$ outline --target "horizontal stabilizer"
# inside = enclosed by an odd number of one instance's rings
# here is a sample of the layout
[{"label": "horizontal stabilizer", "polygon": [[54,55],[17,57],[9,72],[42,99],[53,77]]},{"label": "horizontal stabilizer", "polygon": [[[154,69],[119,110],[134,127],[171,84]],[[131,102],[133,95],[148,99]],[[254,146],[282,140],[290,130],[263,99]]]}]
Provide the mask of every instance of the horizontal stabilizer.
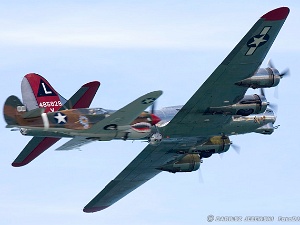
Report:
[{"label": "horizontal stabilizer", "polygon": [[84,85],[59,109],[61,110],[65,109],[69,109],[88,108],[89,107],[100,85],[100,82],[96,81],[92,81],[94,82],[90,82]]},{"label": "horizontal stabilizer", "polygon": [[92,142],[96,140],[92,139],[88,139],[85,137],[77,136],[73,138],[55,150],[60,151],[65,151],[69,150],[78,149],[82,146]]},{"label": "horizontal stabilizer", "polygon": [[25,165],[29,163],[50,147],[59,140],[60,140],[60,138],[40,137],[33,137],[25,147],[14,161],[12,164],[12,166],[16,167],[20,167]]},{"label": "horizontal stabilizer", "polygon": [[37,108],[32,110],[31,110],[23,114],[22,117],[25,119],[33,118],[41,116],[42,112],[43,114],[45,110],[45,108]]}]

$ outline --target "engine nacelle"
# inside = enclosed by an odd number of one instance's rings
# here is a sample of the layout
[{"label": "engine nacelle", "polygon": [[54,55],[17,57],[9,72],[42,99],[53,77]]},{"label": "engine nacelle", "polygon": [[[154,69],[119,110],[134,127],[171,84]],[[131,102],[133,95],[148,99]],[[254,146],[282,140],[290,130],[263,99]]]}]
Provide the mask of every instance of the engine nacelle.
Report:
[{"label": "engine nacelle", "polygon": [[268,103],[265,97],[261,95],[253,94],[255,95],[245,95],[244,98],[237,103],[232,105],[225,106],[219,107],[210,107],[207,113],[216,114],[239,115],[246,116],[247,116],[251,114],[257,114],[262,113],[266,110]]},{"label": "engine nacelle", "polygon": [[212,136],[214,137],[210,137],[209,140],[204,143],[200,145],[194,146],[195,147],[191,148],[190,153],[198,153],[201,157],[202,158],[207,158],[211,156],[211,155],[215,153],[220,153],[218,154],[225,152],[229,150],[231,144],[230,139],[226,136]]},{"label": "engine nacelle", "polygon": [[158,168],[157,169],[174,173],[179,172],[190,172],[198,170],[200,167],[200,158],[198,154],[188,154],[178,161],[174,161],[164,165]]},{"label": "engine nacelle", "polygon": [[277,86],[279,83],[281,78],[278,70],[274,68],[259,68],[257,72],[251,77],[235,83],[237,85],[246,87],[250,87],[254,89],[259,88],[268,88]]}]

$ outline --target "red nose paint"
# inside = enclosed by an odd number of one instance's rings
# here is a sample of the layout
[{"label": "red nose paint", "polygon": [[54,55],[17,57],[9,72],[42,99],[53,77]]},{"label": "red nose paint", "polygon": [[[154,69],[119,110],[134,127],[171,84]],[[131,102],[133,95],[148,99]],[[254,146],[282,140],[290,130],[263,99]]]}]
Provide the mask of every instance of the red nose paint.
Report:
[{"label": "red nose paint", "polygon": [[151,114],[152,124],[153,125],[154,125],[161,121],[161,119],[157,116],[153,114]]}]

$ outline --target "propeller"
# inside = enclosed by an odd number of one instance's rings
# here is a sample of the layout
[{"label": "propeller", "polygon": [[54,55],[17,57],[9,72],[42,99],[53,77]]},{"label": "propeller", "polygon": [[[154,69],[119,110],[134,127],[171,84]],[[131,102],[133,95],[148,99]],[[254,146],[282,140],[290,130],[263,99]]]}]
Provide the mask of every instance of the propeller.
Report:
[{"label": "propeller", "polygon": [[158,116],[154,114],[155,110],[155,102],[153,102],[152,106],[151,104],[150,112],[148,111],[145,112],[149,113],[151,117],[152,125],[156,127],[156,124],[162,120],[158,117]]},{"label": "propeller", "polygon": [[151,114],[155,114],[154,113],[156,106],[155,100],[151,106],[151,112],[150,110]]},{"label": "propeller", "polygon": [[[290,73],[289,68],[286,68],[285,70],[278,74],[282,80],[283,77],[290,76]],[[271,59],[270,59],[268,63],[268,67],[273,69],[277,69],[276,68]]]},{"label": "propeller", "polygon": [[[241,147],[235,144],[232,143],[234,142],[230,142],[230,148],[231,146],[233,150],[239,155],[241,150]],[[226,152],[223,152],[219,154],[220,159],[223,159],[224,155]]]},{"label": "propeller", "polygon": [[230,145],[238,155],[239,153],[240,155],[240,150],[241,150],[240,146],[237,145],[232,143],[232,141]]},{"label": "propeller", "polygon": [[[282,78],[290,76],[290,72],[289,68],[286,68],[285,70],[278,74],[280,76],[281,80]],[[278,98],[279,94],[279,87],[278,85],[275,87],[274,96],[277,100],[279,97]],[[268,63],[268,68],[273,69],[273,70],[276,69],[278,71],[275,67],[275,66],[272,61],[271,58]]]},{"label": "propeller", "polygon": [[[270,108],[275,112],[279,111],[278,110],[278,108],[277,104],[271,103],[269,102],[267,103]],[[260,88],[260,94],[266,98],[266,97],[265,93],[264,88]]]},{"label": "propeller", "polygon": [[203,184],[204,183],[203,174],[202,176],[201,164],[200,167],[198,170],[198,177],[199,183]]}]

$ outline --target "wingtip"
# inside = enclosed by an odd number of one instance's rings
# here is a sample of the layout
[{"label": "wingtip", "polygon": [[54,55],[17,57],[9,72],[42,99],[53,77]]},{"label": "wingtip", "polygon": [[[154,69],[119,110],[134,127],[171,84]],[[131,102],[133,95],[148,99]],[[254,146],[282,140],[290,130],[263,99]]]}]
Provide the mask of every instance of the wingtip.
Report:
[{"label": "wingtip", "polygon": [[281,7],[276,9],[275,9],[265,14],[260,18],[262,18],[269,21],[274,21],[286,19],[290,11],[291,10],[287,7]]},{"label": "wingtip", "polygon": [[28,163],[19,163],[13,162],[11,165],[14,167],[20,167],[25,165]]},{"label": "wingtip", "polygon": [[87,83],[82,86],[83,87],[99,87],[101,83],[98,81],[93,81],[88,83]]},{"label": "wingtip", "polygon": [[30,163],[31,161],[26,159],[22,161],[19,161],[19,162],[15,160],[15,161],[11,163],[13,164],[10,164],[14,167],[21,167],[26,165]]},{"label": "wingtip", "polygon": [[84,207],[83,212],[88,213],[92,213],[103,210],[109,207],[110,206],[100,206],[102,207],[97,207],[85,208]]}]

